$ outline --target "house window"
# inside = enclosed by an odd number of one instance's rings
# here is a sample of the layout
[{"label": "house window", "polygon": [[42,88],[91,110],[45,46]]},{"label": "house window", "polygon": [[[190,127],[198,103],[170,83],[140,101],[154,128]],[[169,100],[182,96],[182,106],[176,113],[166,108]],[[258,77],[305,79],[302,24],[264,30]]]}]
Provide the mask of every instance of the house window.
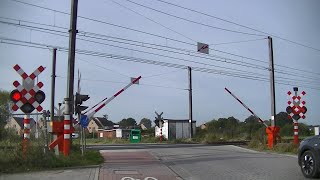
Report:
[{"label": "house window", "polygon": [[16,125],[14,125],[14,128],[16,128]]}]

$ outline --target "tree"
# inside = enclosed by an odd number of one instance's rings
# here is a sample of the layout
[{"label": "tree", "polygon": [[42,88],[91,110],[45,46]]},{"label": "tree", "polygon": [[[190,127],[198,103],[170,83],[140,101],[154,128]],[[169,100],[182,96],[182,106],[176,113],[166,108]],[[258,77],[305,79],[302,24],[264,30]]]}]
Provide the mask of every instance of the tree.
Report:
[{"label": "tree", "polygon": [[288,118],[288,114],[285,112],[281,112],[277,114],[275,118],[276,122],[276,126],[283,127],[288,124],[293,124],[293,123],[292,119],[290,119]]},{"label": "tree", "polygon": [[252,115],[250,116],[249,117],[245,119],[244,124],[245,122],[245,132],[249,133],[248,134],[248,138],[251,139],[252,139],[252,135],[255,134],[256,134],[257,131],[262,127],[261,122],[260,124],[258,118]]},{"label": "tree", "polygon": [[119,125],[122,127],[132,127],[137,126],[137,124],[135,120],[136,119],[134,119],[130,117],[131,118],[123,119],[119,122]]},{"label": "tree", "polygon": [[10,97],[10,93],[7,91],[0,90],[0,139],[2,139],[3,135],[4,127],[9,117],[9,107]]},{"label": "tree", "polygon": [[141,118],[140,125],[143,124],[147,129],[151,128],[151,124],[152,126],[151,122],[152,123],[150,119],[146,118],[143,118],[142,120]]}]

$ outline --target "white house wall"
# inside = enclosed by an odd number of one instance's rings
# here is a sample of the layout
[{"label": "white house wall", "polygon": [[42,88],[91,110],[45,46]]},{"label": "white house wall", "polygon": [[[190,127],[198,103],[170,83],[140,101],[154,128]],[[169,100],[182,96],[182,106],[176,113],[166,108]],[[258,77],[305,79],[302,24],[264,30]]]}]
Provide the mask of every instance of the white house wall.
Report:
[{"label": "white house wall", "polygon": [[[190,136],[190,129],[189,122],[185,121],[180,121],[182,122],[176,121],[171,123],[173,124],[175,124],[176,135],[176,139],[185,138],[189,138]],[[162,130],[162,134],[167,140],[168,138],[169,132],[169,128],[168,120],[164,120],[164,124]],[[160,136],[160,127],[159,129],[156,125],[155,130],[155,136],[158,137]],[[196,122],[194,122],[193,125],[193,133],[195,136],[196,128]],[[170,123],[172,122],[169,122]]]}]

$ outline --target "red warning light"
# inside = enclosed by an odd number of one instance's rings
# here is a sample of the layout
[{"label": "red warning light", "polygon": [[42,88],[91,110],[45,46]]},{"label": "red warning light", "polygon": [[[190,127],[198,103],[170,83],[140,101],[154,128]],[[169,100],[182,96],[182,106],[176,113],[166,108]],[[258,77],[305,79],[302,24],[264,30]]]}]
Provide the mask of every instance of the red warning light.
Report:
[{"label": "red warning light", "polygon": [[19,101],[22,97],[20,92],[17,90],[13,90],[10,95],[11,100],[15,102]]}]

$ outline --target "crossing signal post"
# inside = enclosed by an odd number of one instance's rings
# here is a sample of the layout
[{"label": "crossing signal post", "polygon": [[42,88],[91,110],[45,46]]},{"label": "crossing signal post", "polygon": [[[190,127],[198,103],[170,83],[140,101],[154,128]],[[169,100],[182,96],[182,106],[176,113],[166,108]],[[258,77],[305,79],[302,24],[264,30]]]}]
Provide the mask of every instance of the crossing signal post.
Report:
[{"label": "crossing signal post", "polygon": [[155,112],[157,116],[156,118],[155,116],[155,121],[154,121],[156,125],[156,126],[160,128],[160,141],[161,143],[163,138],[162,133],[162,129],[164,122],[162,117],[161,117],[163,114],[163,112],[159,114],[156,112]]},{"label": "crossing signal post", "polygon": [[293,89],[294,91],[294,95],[289,90],[287,94],[289,95],[292,100],[291,102],[289,99],[288,104],[289,105],[286,109],[287,114],[288,112],[288,117],[289,119],[293,119],[294,125],[294,144],[298,145],[299,144],[298,127],[298,121],[300,118],[305,119],[305,114],[307,111],[306,105],[305,107],[306,102],[302,100],[302,97],[306,95],[305,91],[302,91],[300,95],[298,95],[298,87],[294,87]]},{"label": "crossing signal post", "polygon": [[35,84],[35,78],[46,69],[42,66],[39,66],[34,72],[29,75],[25,73],[25,72],[17,63],[13,68],[22,78],[22,84],[18,83],[20,82],[14,80],[13,85],[16,89],[13,90],[10,94],[10,98],[13,102],[12,110],[16,112],[19,108],[22,112],[26,113],[25,114],[23,123],[24,125],[23,151],[24,157],[26,154],[27,148],[30,137],[30,113],[32,113],[35,109],[38,111],[42,111],[42,108],[40,104],[45,100],[45,94],[44,92],[40,90],[43,86],[43,82],[37,82],[39,83]]}]

